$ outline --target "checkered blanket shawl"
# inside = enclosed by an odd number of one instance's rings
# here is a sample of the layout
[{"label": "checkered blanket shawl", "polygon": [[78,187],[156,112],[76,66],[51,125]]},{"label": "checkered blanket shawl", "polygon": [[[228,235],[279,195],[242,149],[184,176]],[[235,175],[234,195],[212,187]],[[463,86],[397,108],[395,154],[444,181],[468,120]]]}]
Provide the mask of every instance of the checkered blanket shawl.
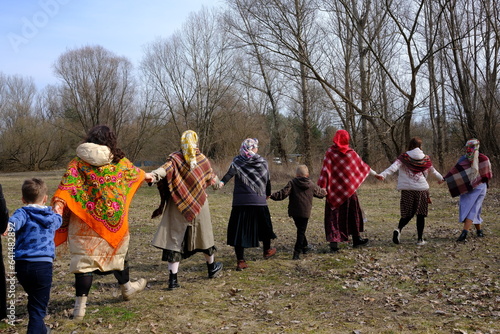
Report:
[{"label": "checkered blanket shawl", "polygon": [[370,172],[371,168],[359,156],[354,150],[350,149],[345,154],[341,152],[333,145],[327,151],[323,161],[323,165],[318,182],[318,185],[322,188],[326,188],[327,192],[327,199],[333,208],[339,208],[347,199],[353,195],[361,184],[366,178]]},{"label": "checkered blanket shawl", "polygon": [[191,170],[189,165],[184,159],[182,152],[175,152],[170,155],[166,162],[162,167],[166,170],[166,174],[165,178],[168,182],[168,188],[172,199],[181,213],[188,221],[192,221],[199,213],[205,202],[207,197],[205,190],[208,186],[212,185],[215,181],[215,176],[208,158],[197,150],[196,156],[197,162],[197,167]]},{"label": "checkered blanket shawl", "polygon": [[464,194],[472,190],[482,183],[487,183],[492,177],[491,163],[489,159],[486,155],[479,153],[479,176],[474,180],[469,180],[468,173],[468,169],[471,168],[471,162],[467,159],[465,155],[461,157],[457,163],[448,173],[444,178],[447,183],[451,196],[454,197]]}]

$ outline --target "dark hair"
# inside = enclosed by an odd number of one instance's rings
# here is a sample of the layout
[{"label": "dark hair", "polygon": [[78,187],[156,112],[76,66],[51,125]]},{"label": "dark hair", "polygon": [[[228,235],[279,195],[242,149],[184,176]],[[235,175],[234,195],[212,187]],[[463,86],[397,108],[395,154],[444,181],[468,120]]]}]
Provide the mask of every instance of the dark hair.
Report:
[{"label": "dark hair", "polygon": [[29,204],[38,202],[40,200],[47,194],[47,187],[44,181],[38,178],[34,178],[30,179],[26,179],[22,186],[22,196],[25,202]]},{"label": "dark hair", "polygon": [[84,141],[85,142],[108,146],[113,156],[113,162],[116,163],[126,156],[121,149],[117,147],[117,141],[115,133],[107,126],[103,125],[97,125],[90,129]]},{"label": "dark hair", "polygon": [[422,139],[418,137],[413,137],[410,141],[408,145],[408,151],[410,151],[416,148],[421,148],[422,144]]}]

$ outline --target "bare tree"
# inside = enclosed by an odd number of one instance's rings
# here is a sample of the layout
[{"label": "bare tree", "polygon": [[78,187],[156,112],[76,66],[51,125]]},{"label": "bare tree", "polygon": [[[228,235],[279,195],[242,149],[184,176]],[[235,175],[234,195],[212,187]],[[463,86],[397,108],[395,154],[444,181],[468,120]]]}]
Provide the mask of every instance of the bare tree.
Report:
[{"label": "bare tree", "polygon": [[[433,142],[433,150],[436,154],[438,163],[440,169],[444,169],[444,156],[446,140],[446,95],[444,83],[445,82],[443,66],[440,60],[443,55],[443,52],[434,53],[434,49],[443,50],[445,47],[443,23],[435,19],[436,9],[436,3],[430,2],[425,6],[426,26],[426,41],[428,42],[427,49],[431,52],[427,65],[428,70],[429,92],[429,100],[428,104],[430,125],[431,124],[434,141]],[[436,43],[430,43],[437,32]]]},{"label": "bare tree", "polygon": [[449,86],[450,104],[454,106],[456,121],[463,126],[458,138],[461,143],[471,137],[476,137],[481,140],[485,149],[490,151],[492,155],[500,155],[500,144],[496,135],[499,129],[500,107],[499,85],[500,65],[500,4],[496,1],[483,0],[479,1],[465,0],[454,0],[446,3],[447,10],[445,18],[449,41],[452,47],[446,50],[445,66],[449,80]]},{"label": "bare tree", "polygon": [[147,84],[151,87],[155,95],[155,99],[161,106],[164,113],[164,121],[173,123],[179,136],[186,129],[190,128],[198,132],[200,136],[200,149],[207,152],[213,143],[213,136],[215,127],[224,110],[221,107],[227,99],[228,95],[235,94],[232,86],[235,81],[235,64],[229,45],[229,40],[220,26],[218,20],[218,11],[202,9],[199,13],[192,13],[180,31],[165,40],[158,40],[147,47],[145,56],[141,64],[141,68]]},{"label": "bare tree", "polygon": [[18,119],[24,117],[29,116],[35,101],[36,93],[36,88],[33,79],[29,77],[24,77],[17,75],[8,76],[0,73],[0,113],[2,116],[0,119],[1,129],[12,128]]},{"label": "bare tree", "polygon": [[0,75],[0,107],[2,115],[2,125],[0,133],[0,159],[2,168],[20,170],[37,170],[52,167],[60,162],[66,153],[64,141],[61,137],[61,133],[54,130],[52,126],[43,113],[41,99],[37,93],[32,79],[18,76],[8,76]]},{"label": "bare tree", "polygon": [[303,0],[259,0],[255,1],[241,0],[230,0],[231,7],[239,9],[237,14],[252,23],[250,27],[258,26],[259,30],[252,30],[245,32],[252,37],[251,43],[268,52],[274,53],[276,62],[274,66],[288,76],[289,79],[298,83],[298,94],[302,111],[302,136],[304,145],[303,150],[305,164],[312,165],[311,156],[310,122],[309,115],[311,102],[308,93],[309,70],[306,65],[309,54],[314,48],[315,41],[318,37],[314,28],[315,11],[311,1]]},{"label": "bare tree", "polygon": [[145,86],[136,91],[138,95],[134,104],[134,109],[136,113],[133,119],[124,124],[122,134],[119,139],[120,143],[128,158],[133,161],[141,157],[145,160],[163,161],[164,151],[158,144],[157,135],[162,132],[161,111],[157,103],[152,97],[152,93],[149,87]]},{"label": "bare tree", "polygon": [[57,116],[76,122],[84,133],[92,127],[99,124],[107,124],[119,135],[123,124],[134,114],[132,109],[135,90],[135,85],[131,71],[132,67],[130,61],[123,57],[118,56],[100,46],[87,46],[67,51],[59,57],[54,66],[56,76],[62,80],[60,95],[62,100],[63,109],[57,112]]},{"label": "bare tree", "polygon": [[[246,50],[248,62],[248,71],[245,71],[250,74],[242,77],[249,80],[240,80],[241,85],[257,92],[247,92],[247,98],[257,95],[264,94],[267,98],[266,108],[269,112],[271,118],[270,127],[271,136],[275,143],[277,154],[286,164],[288,162],[285,149],[282,138],[284,132],[283,126],[280,122],[280,103],[283,85],[283,80],[280,80],[279,72],[274,69],[272,65],[273,61],[273,55],[259,46],[257,39],[259,28],[258,24],[246,14],[246,3],[241,1],[236,1],[229,4],[231,9],[225,13],[224,18],[228,31],[234,39],[235,47]],[[255,76],[259,76],[261,80],[254,79]]]}]

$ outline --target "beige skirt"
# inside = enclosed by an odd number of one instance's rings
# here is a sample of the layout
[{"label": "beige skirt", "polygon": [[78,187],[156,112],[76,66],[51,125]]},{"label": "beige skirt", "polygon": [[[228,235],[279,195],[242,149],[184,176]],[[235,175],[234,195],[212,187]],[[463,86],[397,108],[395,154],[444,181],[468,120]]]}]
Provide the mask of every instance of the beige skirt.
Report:
[{"label": "beige skirt", "polygon": [[185,241],[188,251],[209,249],[214,246],[214,239],[209,208],[208,199],[204,204],[199,214],[190,222],[186,220],[172,200],[169,200],[163,214],[161,221],[153,238],[152,245],[158,248],[180,252],[183,248],[183,241]]},{"label": "beige skirt", "polygon": [[128,231],[118,246],[114,248],[76,215],[72,214],[70,218],[68,229],[68,239],[69,251],[71,255],[70,269],[71,273],[85,273],[97,270],[104,272],[115,270],[123,270],[125,258],[128,250],[130,237]]}]

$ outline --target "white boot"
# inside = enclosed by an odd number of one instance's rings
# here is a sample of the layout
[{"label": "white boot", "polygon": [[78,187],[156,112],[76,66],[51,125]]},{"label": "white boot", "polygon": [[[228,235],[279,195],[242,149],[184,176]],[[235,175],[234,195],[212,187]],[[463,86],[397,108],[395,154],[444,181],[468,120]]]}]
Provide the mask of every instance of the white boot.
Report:
[{"label": "white boot", "polygon": [[135,294],[141,291],[145,288],[147,283],[146,279],[142,278],[135,282],[130,282],[130,281],[122,285],[121,286],[122,295],[124,300],[130,300],[134,294]]},{"label": "white boot", "polygon": [[86,312],[86,308],[87,296],[77,296],[76,299],[73,314],[73,320],[81,321],[84,317]]}]

